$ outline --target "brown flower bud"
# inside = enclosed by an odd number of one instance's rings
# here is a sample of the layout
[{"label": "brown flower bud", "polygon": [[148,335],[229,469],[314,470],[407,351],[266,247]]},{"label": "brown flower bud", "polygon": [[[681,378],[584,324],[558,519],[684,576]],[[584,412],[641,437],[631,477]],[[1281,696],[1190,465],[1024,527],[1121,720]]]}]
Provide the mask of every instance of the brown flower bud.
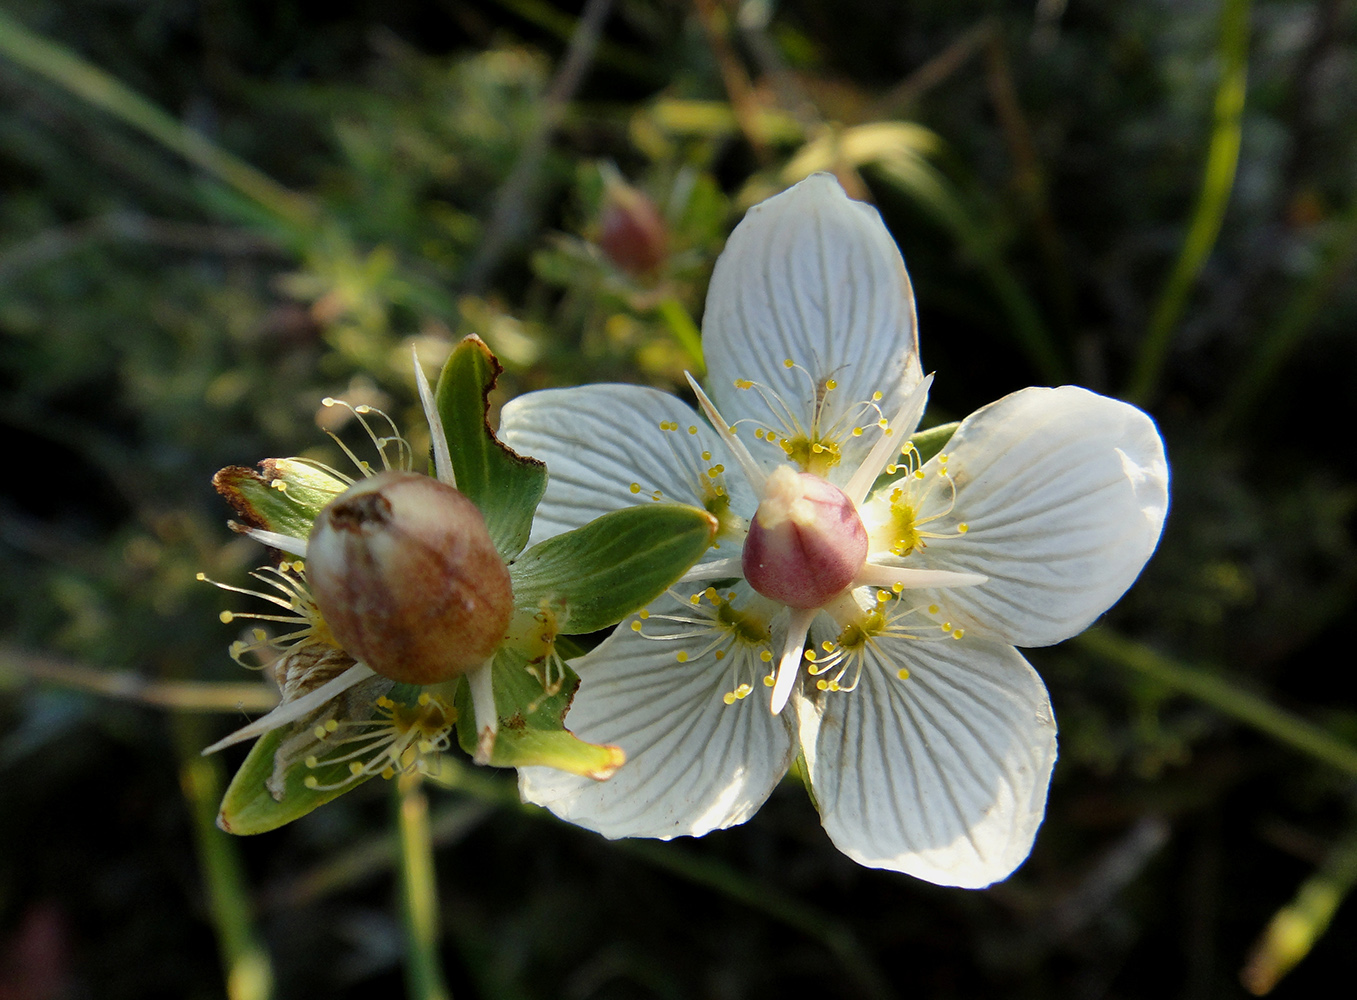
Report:
[{"label": "brown flower bud", "polygon": [[605,191],[598,241],[600,247],[614,265],[631,275],[640,276],[653,272],[664,262],[668,253],[668,229],[653,201],[641,191],[618,178],[609,177]]},{"label": "brown flower bud", "polygon": [[351,655],[381,675],[399,682],[426,685],[457,677],[489,659],[502,640],[513,609],[512,591],[506,566],[493,545],[479,510],[457,490],[425,475],[388,471],[356,483],[322,510],[308,541],[307,577],[316,604],[337,641]]}]

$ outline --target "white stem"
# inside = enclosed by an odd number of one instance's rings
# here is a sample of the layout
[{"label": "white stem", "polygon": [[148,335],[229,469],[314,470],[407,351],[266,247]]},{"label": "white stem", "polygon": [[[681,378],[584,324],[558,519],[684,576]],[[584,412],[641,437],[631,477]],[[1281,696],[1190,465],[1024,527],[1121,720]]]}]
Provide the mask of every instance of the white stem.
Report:
[{"label": "white stem", "polygon": [[280,705],[264,716],[227,736],[203,750],[202,755],[209,755],[224,748],[261,735],[302,718],[344,691],[375,675],[372,669],[360,662],[309,693]]},{"label": "white stem", "polygon": [[928,391],[934,376],[930,373],[909,394],[896,414],[890,420],[872,449],[845,486],[843,491],[855,505],[860,505],[872,485],[898,455],[905,442],[916,427],[925,407]]},{"label": "white stem", "polygon": [[722,417],[690,373],[684,373],[703,411],[741,468],[751,488],[756,496],[761,498],[764,492],[765,474],[742,441],[735,436],[731,427]]},{"label": "white stem", "polygon": [[307,554],[307,544],[306,540],[263,529],[253,528],[245,528],[243,533],[273,548],[304,558]]},{"label": "white stem", "polygon": [[788,629],[777,671],[771,699],[771,712],[775,715],[780,714],[787,702],[799,673],[805,641],[811,624],[820,609],[791,609]]},{"label": "white stem", "polygon": [[432,390],[419,362],[417,350],[412,347],[416,382],[422,406],[429,426],[437,478],[447,485],[456,487],[455,474],[452,466],[447,438]]},{"label": "white stem", "polygon": [[493,675],[493,657],[466,675],[470,690],[478,736],[476,749],[473,758],[475,764],[489,765],[498,728],[498,718],[492,683]]},{"label": "white stem", "polygon": [[940,588],[975,586],[987,582],[988,577],[982,574],[954,571],[903,567],[866,563],[853,580],[853,586],[873,586],[890,588],[898,584],[905,589]]}]

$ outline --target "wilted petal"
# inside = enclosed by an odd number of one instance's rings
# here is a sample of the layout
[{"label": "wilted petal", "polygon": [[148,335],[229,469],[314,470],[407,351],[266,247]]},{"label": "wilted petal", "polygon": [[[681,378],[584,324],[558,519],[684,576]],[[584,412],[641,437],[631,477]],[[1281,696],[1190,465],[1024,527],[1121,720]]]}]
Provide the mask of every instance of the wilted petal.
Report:
[{"label": "wilted petal", "polygon": [[[608,781],[598,782],[546,768],[520,768],[520,790],[524,799],[546,807],[563,819],[613,838],[695,836],[744,822],[760,807],[789,766],[794,753],[789,721],[769,714],[764,698],[758,695],[727,705],[722,696],[732,689],[731,657],[696,656],[710,641],[710,634],[667,643],[641,637],[625,625],[589,655],[573,664],[582,682],[564,722],[582,740],[619,745],[628,760]],[[652,608],[681,614],[684,605],[666,597]],[[681,650],[693,657],[688,663],[677,661]]]},{"label": "wilted petal", "polygon": [[[756,502],[733,465],[717,480],[707,470],[729,461],[723,444],[702,418],[676,397],[647,387],[612,384],[533,392],[510,401],[502,411],[499,436],[510,449],[546,461],[550,478],[543,501],[536,511],[529,544],[581,527],[604,513],[651,501],[657,492],[668,501],[704,506],[708,491],[717,481],[730,492],[732,510],[745,517],[752,513]],[[675,429],[661,430],[662,423]]]},{"label": "wilted petal", "polygon": [[[967,628],[1021,646],[1044,646],[1077,634],[1112,605],[1132,584],[1158,543],[1167,507],[1168,471],[1161,438],[1149,417],[1131,405],[1068,385],[1057,389],[1029,388],[1009,395],[967,417],[945,449],[956,490],[953,514],[929,526],[948,533],[961,521],[969,526],[965,535],[932,539],[902,564],[984,574],[986,583],[934,594],[946,615]],[[941,490],[934,492],[935,505],[949,499]]]},{"label": "wilted petal", "polygon": [[[882,415],[892,417],[921,378],[912,289],[898,248],[874,208],[849,199],[831,175],[817,174],[751,209],[732,234],[713,272],[703,322],[704,349],[710,374],[709,393],[727,419],[770,419],[754,391],[735,389],[734,379],[749,379],[768,387],[792,408],[807,427],[818,387],[832,377],[839,385],[826,396],[827,425],[880,390]],[[841,468],[846,476],[860,464],[876,437],[866,435],[845,441]],[[788,357],[810,373],[784,367]],[[866,416],[849,423],[871,422]]]},{"label": "wilted petal", "polygon": [[[902,872],[940,885],[979,888],[1006,877],[1027,857],[1044,812],[1048,784],[1056,755],[1054,718],[1041,679],[1011,646],[975,639],[928,641],[879,637],[854,691],[824,694],[817,706],[801,701],[801,739],[825,828],[840,851],[863,865]],[[904,681],[896,675],[903,666],[910,672]]]}]

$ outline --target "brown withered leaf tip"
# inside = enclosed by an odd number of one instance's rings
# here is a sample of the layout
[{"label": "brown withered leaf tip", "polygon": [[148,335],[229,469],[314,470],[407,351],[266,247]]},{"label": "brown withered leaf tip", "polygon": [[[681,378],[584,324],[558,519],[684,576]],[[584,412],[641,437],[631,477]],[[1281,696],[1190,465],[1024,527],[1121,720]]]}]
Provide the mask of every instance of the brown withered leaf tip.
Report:
[{"label": "brown withered leaf tip", "polygon": [[270,527],[254,511],[240,485],[242,481],[251,480],[267,489],[280,475],[276,468],[276,459],[265,459],[258,464],[262,474],[249,468],[238,466],[226,467],[215,473],[212,479],[213,486],[235,511],[247,527],[266,530]]}]

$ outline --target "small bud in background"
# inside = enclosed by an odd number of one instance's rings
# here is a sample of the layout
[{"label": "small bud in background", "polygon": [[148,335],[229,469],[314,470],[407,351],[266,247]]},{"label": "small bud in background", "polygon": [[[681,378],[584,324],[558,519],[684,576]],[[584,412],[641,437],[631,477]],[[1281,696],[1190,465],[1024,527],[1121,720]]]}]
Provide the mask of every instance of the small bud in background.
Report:
[{"label": "small bud in background", "polygon": [[664,262],[668,253],[668,229],[655,204],[645,193],[625,182],[616,171],[604,172],[605,187],[600,223],[598,243],[603,252],[616,267],[635,277],[656,271]]},{"label": "small bud in background", "polygon": [[742,567],[746,580],[758,593],[796,609],[820,608],[845,589],[863,568],[868,548],[868,536],[853,503],[838,487],[815,475],[798,472],[786,465],[778,467],[767,479],[765,494],[752,520],[742,553]]},{"label": "small bud in background", "polygon": [[454,678],[480,665],[491,656],[502,640],[512,612],[512,593],[507,569],[491,541],[480,511],[456,489],[422,474],[389,471],[358,482],[323,509],[307,544],[307,574],[314,600],[340,646],[377,673],[398,682],[426,685]]}]

